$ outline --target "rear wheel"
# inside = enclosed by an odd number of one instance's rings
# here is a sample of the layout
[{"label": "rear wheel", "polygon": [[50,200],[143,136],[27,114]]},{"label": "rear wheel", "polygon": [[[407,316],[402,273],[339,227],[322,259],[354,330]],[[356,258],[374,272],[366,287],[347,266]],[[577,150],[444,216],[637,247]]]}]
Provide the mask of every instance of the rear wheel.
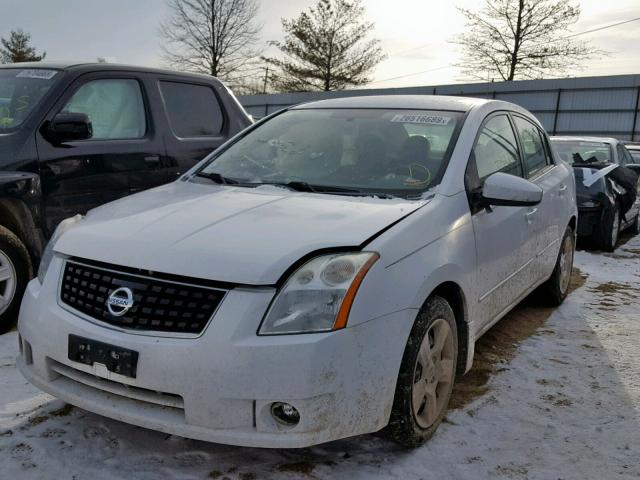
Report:
[{"label": "rear wheel", "polygon": [[600,248],[606,251],[610,252],[614,251],[617,244],[621,227],[621,209],[620,205],[617,201],[611,208],[606,211],[601,225],[597,226],[596,242]]},{"label": "rear wheel", "polygon": [[545,298],[549,299],[549,303],[555,306],[560,305],[568,295],[573,265],[573,260],[575,249],[575,236],[572,228],[568,227],[563,238],[554,270],[550,278],[543,284],[542,289],[546,294]]},{"label": "rear wheel", "polygon": [[0,334],[9,330],[14,326],[24,291],[31,276],[31,264],[28,252],[25,246],[15,234],[0,225]]},{"label": "rear wheel", "polygon": [[640,210],[639,210],[634,219],[630,227],[630,231],[632,235],[636,235],[640,234]]},{"label": "rear wheel", "polygon": [[396,442],[407,447],[418,447],[432,436],[444,417],[451,394],[455,377],[458,349],[456,324],[454,313],[447,301],[440,297],[436,296],[429,299],[418,315],[406,346],[400,370],[389,424],[386,430],[387,435]]}]

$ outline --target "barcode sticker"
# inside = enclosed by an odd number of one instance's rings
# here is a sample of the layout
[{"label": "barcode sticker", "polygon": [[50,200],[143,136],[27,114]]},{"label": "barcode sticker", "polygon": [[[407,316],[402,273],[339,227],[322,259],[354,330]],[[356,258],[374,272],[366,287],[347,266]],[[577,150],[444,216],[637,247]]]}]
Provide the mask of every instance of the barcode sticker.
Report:
[{"label": "barcode sticker", "polygon": [[451,121],[451,117],[435,115],[411,114],[396,114],[391,120],[391,122],[398,123],[408,123],[425,124],[442,125],[446,125]]},{"label": "barcode sticker", "polygon": [[55,76],[58,72],[55,70],[33,69],[23,70],[15,76],[17,78],[21,78],[38,79],[49,80]]}]

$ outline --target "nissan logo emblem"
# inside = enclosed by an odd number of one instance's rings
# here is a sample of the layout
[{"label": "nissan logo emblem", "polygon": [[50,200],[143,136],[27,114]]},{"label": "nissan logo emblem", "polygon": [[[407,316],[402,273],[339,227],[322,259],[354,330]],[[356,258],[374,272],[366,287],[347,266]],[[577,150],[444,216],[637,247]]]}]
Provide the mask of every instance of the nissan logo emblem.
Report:
[{"label": "nissan logo emblem", "polygon": [[133,293],[132,290],[126,287],[120,287],[112,292],[109,296],[106,303],[108,311],[114,316],[121,316],[128,312],[132,307],[134,303]]}]

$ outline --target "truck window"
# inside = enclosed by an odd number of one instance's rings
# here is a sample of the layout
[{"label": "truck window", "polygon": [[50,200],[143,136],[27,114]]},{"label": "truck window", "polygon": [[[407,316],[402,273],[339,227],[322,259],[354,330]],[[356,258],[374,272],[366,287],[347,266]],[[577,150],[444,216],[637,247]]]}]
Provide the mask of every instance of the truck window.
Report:
[{"label": "truck window", "polygon": [[56,70],[38,69],[26,69],[13,68],[0,70],[0,133],[19,127],[33,110],[41,101],[50,89],[62,75]]},{"label": "truck window", "polygon": [[217,136],[221,133],[223,125],[223,115],[217,98],[212,88],[207,86],[176,82],[160,81],[160,88],[171,127],[175,135],[180,138]]},{"label": "truck window", "polygon": [[93,129],[92,140],[134,139],[144,137],[146,130],[146,123],[144,103],[139,83],[133,79],[96,79],[83,84],[74,94],[63,108],[63,112],[83,113],[88,115],[92,123]]}]

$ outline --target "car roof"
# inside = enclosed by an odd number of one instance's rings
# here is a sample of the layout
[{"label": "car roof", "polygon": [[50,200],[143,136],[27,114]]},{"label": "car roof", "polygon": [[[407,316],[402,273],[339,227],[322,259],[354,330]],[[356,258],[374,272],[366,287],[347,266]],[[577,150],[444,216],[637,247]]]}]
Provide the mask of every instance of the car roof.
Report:
[{"label": "car roof", "polygon": [[550,139],[560,141],[575,141],[598,142],[603,143],[614,144],[620,142],[617,139],[610,137],[584,136],[551,136]]},{"label": "car roof", "polygon": [[505,102],[478,98],[432,95],[382,95],[368,96],[360,96],[337,98],[308,102],[292,107],[292,109],[359,108],[402,109],[424,109],[466,112],[476,106],[495,103],[514,110],[521,110],[518,106]]},{"label": "car roof", "polygon": [[122,64],[97,62],[23,62],[10,64],[0,65],[0,69],[43,69],[69,71],[74,72],[81,73],[105,71],[125,71],[147,73],[152,73],[170,75],[178,75],[203,80],[218,80],[214,77],[208,75],[189,72],[183,72],[157,68]]}]

